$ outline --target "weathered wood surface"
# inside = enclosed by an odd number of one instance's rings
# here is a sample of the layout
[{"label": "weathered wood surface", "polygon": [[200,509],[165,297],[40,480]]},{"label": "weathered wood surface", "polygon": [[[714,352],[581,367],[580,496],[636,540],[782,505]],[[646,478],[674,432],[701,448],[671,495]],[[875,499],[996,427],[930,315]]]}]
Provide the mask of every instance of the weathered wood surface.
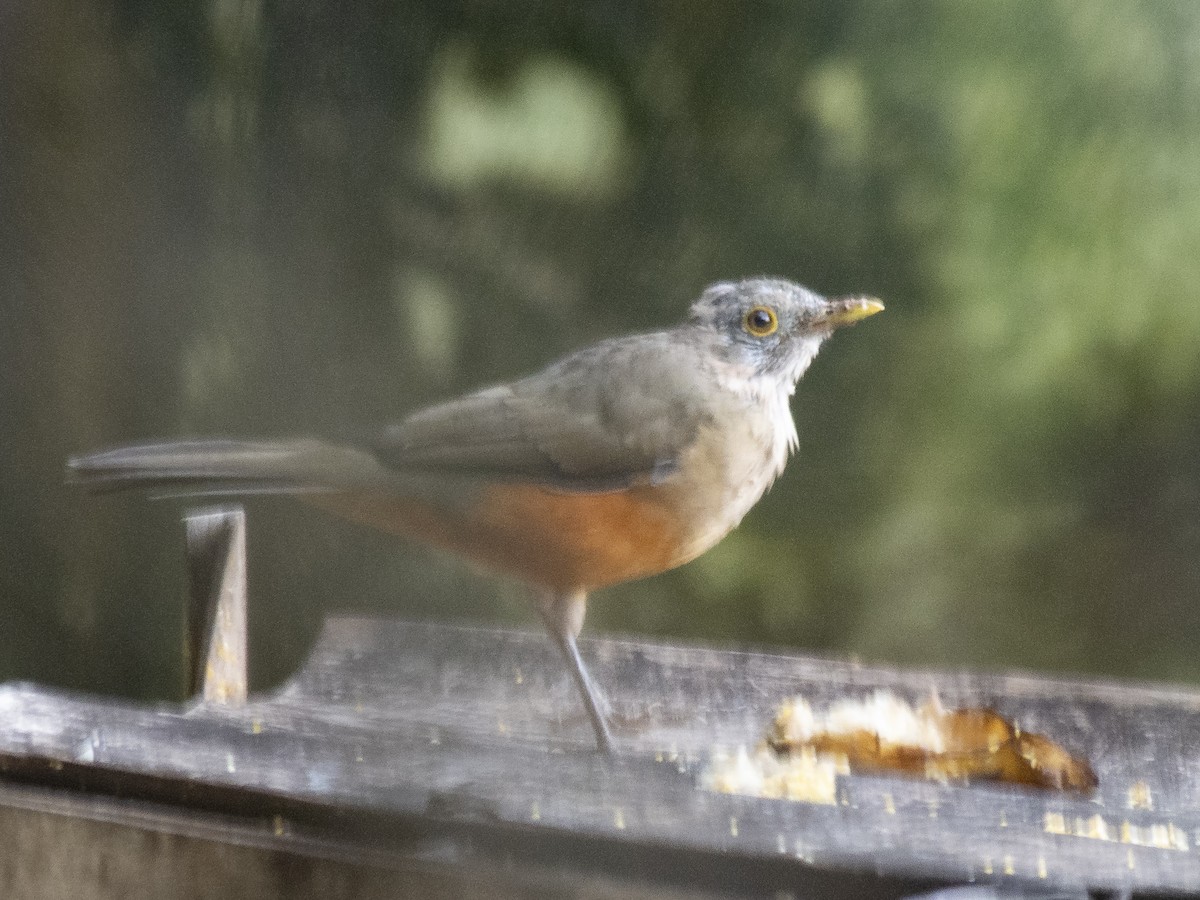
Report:
[{"label": "weathered wood surface", "polygon": [[185,518],[188,563],[189,591],[186,620],[185,661],[188,694],[206,702],[236,705],[244,702],[248,693],[246,546],[246,523],[244,510],[239,506],[193,510]]},{"label": "weathered wood surface", "polygon": [[[592,753],[592,735],[567,674],[543,635],[364,618],[331,619],[308,663],[279,692],[250,698],[245,707],[139,707],[20,684],[0,685],[0,767],[23,780],[71,785],[276,822],[283,835],[336,833],[338,839],[380,851],[397,832],[462,836],[511,856],[653,874],[660,883],[725,889],[752,878],[754,891],[795,889],[815,872],[890,878],[899,883],[989,881],[1034,886],[1178,892],[1200,891],[1200,693],[1191,690],[1063,681],[1029,676],[900,671],[829,660],[595,639],[582,642],[583,653],[613,703],[622,755],[611,760]],[[716,750],[758,743],[780,700],[799,692],[818,705],[878,688],[920,701],[935,690],[947,706],[989,706],[1089,758],[1101,780],[1091,799],[992,784],[947,785],[886,777],[844,777],[836,806],[720,795],[700,789],[697,776]]]}]

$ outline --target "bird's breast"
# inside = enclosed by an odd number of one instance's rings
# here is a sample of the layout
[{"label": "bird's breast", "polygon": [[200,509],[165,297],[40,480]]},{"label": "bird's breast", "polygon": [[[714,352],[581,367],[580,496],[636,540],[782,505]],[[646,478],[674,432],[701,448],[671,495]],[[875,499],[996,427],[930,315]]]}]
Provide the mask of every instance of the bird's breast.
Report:
[{"label": "bird's breast", "polygon": [[678,477],[665,487],[673,494],[670,504],[688,524],[694,546],[692,557],[708,549],[736,526],[762,496],[782,471],[796,440],[796,433],[786,393],[777,390],[760,389],[752,383],[738,385],[729,391],[706,425],[700,428],[692,445],[684,452],[678,470]]},{"label": "bird's breast", "polygon": [[532,484],[497,483],[481,487],[468,503],[441,504],[407,497],[365,493],[314,495],[310,501],[352,521],[411,538],[457,554],[485,568],[507,574],[531,584],[560,591],[588,590],[659,573],[687,561],[692,535],[668,495],[653,485],[605,493],[564,492]]},{"label": "bird's breast", "polygon": [[659,573],[690,561],[714,545],[740,522],[780,472],[796,435],[785,397],[732,395],[718,400],[710,416],[681,454],[671,475],[659,482],[608,492],[573,492],[527,483],[493,482],[456,496],[449,502],[375,493],[346,493],[312,496],[311,501],[347,518],[455,552],[483,566],[556,591],[588,590]]}]

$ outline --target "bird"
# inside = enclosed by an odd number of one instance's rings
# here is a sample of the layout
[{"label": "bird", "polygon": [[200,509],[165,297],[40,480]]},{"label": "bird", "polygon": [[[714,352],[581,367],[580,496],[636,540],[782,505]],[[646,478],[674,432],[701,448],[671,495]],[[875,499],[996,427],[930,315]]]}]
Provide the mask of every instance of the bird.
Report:
[{"label": "bird", "polygon": [[571,353],[536,373],[420,409],[352,444],[315,438],[254,440],[190,439],[127,446],[69,458],[68,480],[96,493],[136,487],[187,494],[287,493],[338,516],[458,554],[486,570],[514,577],[529,586],[538,612],[575,682],[601,753],[616,750],[603,699],[576,647],[590,592],[660,573],[694,560],[735,528],[781,473],[798,440],[789,401],[824,341],[836,330],[884,310],[881,301],[868,296],[827,297],[780,277],[713,283],[702,292],[683,321],[667,329],[606,339]]}]

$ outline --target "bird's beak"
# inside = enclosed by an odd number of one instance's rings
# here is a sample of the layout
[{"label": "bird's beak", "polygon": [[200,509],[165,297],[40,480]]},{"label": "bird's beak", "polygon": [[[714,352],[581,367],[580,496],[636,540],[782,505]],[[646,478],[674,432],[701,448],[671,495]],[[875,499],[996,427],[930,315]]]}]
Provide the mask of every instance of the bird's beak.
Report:
[{"label": "bird's beak", "polygon": [[832,329],[850,325],[884,310],[884,305],[877,299],[866,297],[847,297],[828,300],[828,312],[821,318],[821,323]]}]

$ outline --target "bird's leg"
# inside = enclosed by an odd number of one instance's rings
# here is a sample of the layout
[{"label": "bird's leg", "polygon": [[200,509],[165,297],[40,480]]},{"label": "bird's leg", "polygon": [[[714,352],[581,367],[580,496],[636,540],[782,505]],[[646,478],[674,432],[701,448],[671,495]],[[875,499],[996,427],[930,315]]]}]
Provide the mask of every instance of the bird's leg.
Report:
[{"label": "bird's leg", "polygon": [[593,682],[578,652],[576,638],[582,627],[586,604],[586,596],[583,592],[561,593],[547,591],[538,597],[538,609],[547,628],[563,656],[579,690],[594,731],[598,750],[603,753],[611,755],[614,751],[614,744],[602,708],[606,705],[601,694]]}]

